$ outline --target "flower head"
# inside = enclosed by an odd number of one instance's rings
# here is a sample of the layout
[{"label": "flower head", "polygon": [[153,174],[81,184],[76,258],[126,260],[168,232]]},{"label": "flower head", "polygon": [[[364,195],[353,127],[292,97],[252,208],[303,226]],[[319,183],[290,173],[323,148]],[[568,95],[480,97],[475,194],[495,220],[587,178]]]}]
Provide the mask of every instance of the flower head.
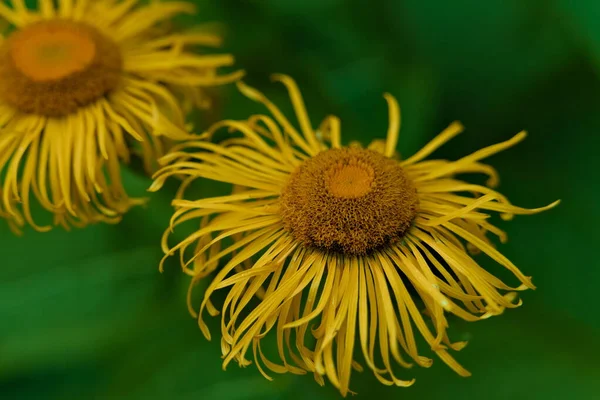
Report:
[{"label": "flower head", "polygon": [[[515,292],[534,287],[530,279],[496,249],[488,237],[490,233],[505,241],[507,235],[489,222],[489,212],[498,212],[506,220],[517,214],[532,214],[554,207],[558,202],[534,210],[516,207],[491,187],[499,181],[495,169],[479,161],[521,141],[526,136],[523,131],[508,141],[487,147],[455,161],[424,159],[463,129],[456,121],[413,156],[399,160],[395,153],[400,121],[399,108],[395,99],[386,93],[390,118],[386,141],[373,141],[366,149],[355,144],[344,148],[340,138],[340,120],[330,115],[314,130],[297,87],[291,78],[279,75],[274,77],[288,88],[300,128],[296,128],[264,95],[240,82],[237,87],[249,98],[264,104],[272,115],[255,115],[244,121],[227,120],[213,126],[209,132],[225,127],[242,134],[219,144],[192,142],[179,145],[163,160],[172,164],[159,171],[153,189],[158,189],[170,175],[187,176],[174,203],[176,210],[162,244],[167,257],[180,251],[183,270],[191,276],[190,293],[199,280],[216,269],[219,262],[227,260],[208,287],[197,313],[189,300],[189,306],[206,338],[211,338],[202,313],[216,315],[220,312],[210,299],[215,291],[229,287],[222,309],[222,347],[225,367],[231,360],[247,366],[250,347],[259,370],[269,379],[267,371],[301,373],[312,372],[321,384],[325,375],[344,396],[349,392],[351,369],[361,370],[363,362],[354,356],[356,347],[360,349],[365,364],[385,385],[410,386],[414,381],[397,378],[394,365],[429,367],[433,361],[419,352],[415,336],[421,335],[435,354],[462,377],[470,374],[450,354],[467,344],[449,340],[447,314],[453,314],[470,322],[484,319],[520,305]],[[185,200],[186,187],[197,177],[235,184],[235,190],[230,196]],[[520,283],[513,288],[481,267],[469,253],[482,252],[513,273]],[[200,220],[200,229],[171,248],[167,239],[173,228],[190,220]],[[261,339],[271,332],[277,337],[279,362],[271,361],[261,350]],[[460,181],[458,174],[475,172],[489,175],[488,187]]]},{"label": "flower head", "polygon": [[177,100],[200,104],[206,100],[200,87],[235,81],[241,72],[218,76],[216,69],[234,63],[230,55],[200,55],[190,51],[190,45],[218,46],[220,38],[211,33],[193,32],[183,33],[173,32],[164,24],[175,15],[195,11],[188,2],[156,2],[143,6],[136,1],[110,0],[75,0],[63,1],[39,0],[37,10],[27,9],[22,1],[13,0],[11,5],[0,4],[0,16],[10,24],[10,34],[0,38],[0,205],[0,216],[7,218],[16,229],[27,223],[39,230],[49,230],[51,224],[37,224],[32,212],[32,197],[54,216],[54,225],[83,225],[96,221],[114,222],[133,205],[143,201],[128,196],[121,182],[120,161],[127,162],[134,151],[142,156],[146,169],[151,170],[155,159],[163,154],[166,140],[182,140],[190,137],[184,128],[184,111]]}]

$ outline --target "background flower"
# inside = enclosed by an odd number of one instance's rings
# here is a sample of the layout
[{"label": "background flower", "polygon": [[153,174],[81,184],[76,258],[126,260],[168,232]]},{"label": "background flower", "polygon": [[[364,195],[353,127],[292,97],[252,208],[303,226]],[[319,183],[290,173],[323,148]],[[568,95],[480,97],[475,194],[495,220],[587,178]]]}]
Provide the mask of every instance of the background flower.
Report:
[{"label": "background flower", "polygon": [[[499,189],[516,204],[542,204],[549,199],[562,198],[561,206],[542,216],[518,218],[504,225],[510,239],[501,249],[533,278],[538,290],[523,293],[524,306],[478,324],[451,320],[453,338],[471,340],[460,353],[460,362],[476,374],[463,380],[439,362],[428,370],[413,368],[417,383],[407,390],[383,387],[369,374],[353,374],[353,388],[361,398],[448,399],[593,399],[599,390],[600,313],[594,309],[600,277],[595,240],[600,214],[595,200],[600,194],[592,173],[600,168],[599,149],[600,31],[597,19],[600,5],[595,1],[480,2],[370,1],[313,0],[275,1],[201,0],[201,13],[192,22],[215,20],[224,22],[227,51],[236,54],[238,65],[251,69],[247,80],[280,105],[285,103],[286,94],[266,79],[272,71],[284,71],[300,81],[315,121],[326,117],[317,110],[327,110],[343,119],[344,140],[359,139],[365,143],[386,130],[386,110],[381,105],[381,92],[397,93],[404,115],[400,153],[410,155],[456,118],[462,121],[468,129],[433,156],[452,159],[505,138],[507,133],[527,129],[530,137],[519,145],[489,160],[502,174]],[[196,324],[184,308],[187,279],[181,279],[177,259],[166,265],[165,274],[159,277],[154,267],[162,254],[157,244],[172,212],[169,203],[177,186],[175,182],[152,197],[152,213],[133,208],[118,226],[95,225],[73,235],[58,230],[45,234],[28,233],[25,239],[15,238],[0,224],[2,263],[0,270],[0,393],[10,398],[68,398],[125,396],[129,399],[275,399],[338,399],[340,394],[330,386],[319,388],[308,376],[277,376],[269,383],[252,368],[230,367],[225,374],[214,360],[221,356],[219,342],[202,340]],[[227,116],[243,118],[249,113],[248,101],[226,89]],[[134,194],[143,195],[150,180],[124,169],[124,181]],[[204,185],[198,195],[227,194],[227,186]],[[218,319],[209,319],[211,331],[219,332]],[[203,119],[195,120],[200,130],[209,124]]]},{"label": "background flower", "polygon": [[[129,164],[132,153],[141,156],[145,170],[151,173],[156,161],[170,142],[188,138],[185,115],[193,106],[205,106],[209,99],[203,88],[233,82],[242,75],[241,71],[222,75],[218,69],[234,64],[231,54],[200,54],[193,46],[220,46],[221,38],[212,32],[182,32],[169,29],[170,20],[181,14],[194,14],[195,6],[188,2],[174,2],[143,4],[136,1],[104,0],[73,0],[57,2],[40,0],[36,8],[29,8],[21,1],[11,1],[8,5],[0,4],[0,17],[10,23],[6,33],[0,37],[0,213],[16,231],[26,223],[41,231],[48,231],[52,225],[81,226],[96,222],[117,222],[131,206],[143,203],[142,199],[130,198],[122,183],[120,170],[121,162]],[[32,210],[38,204],[53,216],[52,222],[40,222]]]}]

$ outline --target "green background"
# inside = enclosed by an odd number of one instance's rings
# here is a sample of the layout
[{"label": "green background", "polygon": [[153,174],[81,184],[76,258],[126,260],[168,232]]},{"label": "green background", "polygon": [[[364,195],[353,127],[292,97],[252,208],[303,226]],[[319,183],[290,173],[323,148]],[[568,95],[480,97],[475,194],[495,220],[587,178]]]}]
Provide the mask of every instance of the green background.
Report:
[{"label": "green background", "polygon": [[[461,120],[468,130],[434,155],[454,159],[526,129],[531,133],[524,143],[489,160],[503,177],[500,189],[517,205],[538,207],[560,198],[563,204],[550,212],[498,224],[509,233],[509,242],[500,248],[539,286],[537,291],[524,293],[524,306],[480,323],[466,323],[451,317],[451,337],[470,340],[470,345],[456,356],[474,375],[462,379],[437,360],[432,368],[400,371],[400,377],[417,377],[417,383],[409,389],[383,387],[368,372],[354,373],[351,387],[363,398],[446,399],[600,399],[600,313],[598,306],[600,271],[596,236],[600,222],[599,196],[600,62],[600,2],[594,0],[380,1],[302,0],[198,1],[199,17],[183,19],[182,23],[220,21],[227,48],[248,72],[247,80],[288,109],[284,89],[268,82],[268,74],[279,71],[294,76],[303,90],[314,124],[330,112],[341,117],[344,140],[382,138],[387,128],[387,109],[381,93],[388,90],[398,98],[404,113],[399,152],[409,156],[453,120]],[[140,399],[334,399],[340,396],[330,385],[320,388],[310,376],[278,376],[268,383],[253,366],[243,369],[234,364],[222,372],[218,340],[206,341],[185,308],[186,279],[172,261],[163,275],[158,273],[160,235],[168,223],[174,181],[161,192],[152,195],[148,208],[134,209],[116,226],[98,225],[70,232],[58,229],[44,235],[27,229],[23,237],[14,237],[3,222],[0,226],[0,398],[71,399],[117,398]],[[241,118],[260,109],[230,87],[219,90],[216,110],[196,117],[198,131],[219,117]],[[134,170],[123,172],[132,193],[143,194],[150,180]],[[206,183],[200,190],[207,195],[217,194],[222,187]],[[217,318],[211,320],[212,334],[218,334]]]}]

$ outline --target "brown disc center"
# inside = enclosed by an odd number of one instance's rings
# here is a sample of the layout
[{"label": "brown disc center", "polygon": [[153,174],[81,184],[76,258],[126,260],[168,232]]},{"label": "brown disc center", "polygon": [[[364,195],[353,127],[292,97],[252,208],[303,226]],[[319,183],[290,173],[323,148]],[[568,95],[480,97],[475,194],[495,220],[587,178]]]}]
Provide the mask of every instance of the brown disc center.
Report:
[{"label": "brown disc center", "polygon": [[343,148],[324,151],[300,165],[292,174],[281,196],[281,215],[285,227],[294,237],[305,245],[317,247],[327,251],[333,251],[354,254],[365,254],[400,238],[408,231],[417,212],[418,200],[415,188],[398,162],[372,150],[352,148]]},{"label": "brown disc center", "polygon": [[122,58],[118,46],[111,40],[93,27],[86,24],[68,20],[56,19],[34,23],[12,33],[0,48],[0,98],[22,112],[39,114],[47,116],[63,116],[93,102],[117,86],[122,69]]}]

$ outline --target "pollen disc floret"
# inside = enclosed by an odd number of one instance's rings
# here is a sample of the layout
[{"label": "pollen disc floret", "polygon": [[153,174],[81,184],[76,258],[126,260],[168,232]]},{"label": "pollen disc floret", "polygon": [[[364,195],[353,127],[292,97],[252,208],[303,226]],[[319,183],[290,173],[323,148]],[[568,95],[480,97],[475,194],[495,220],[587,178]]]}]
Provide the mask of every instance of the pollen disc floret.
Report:
[{"label": "pollen disc floret", "polygon": [[284,224],[294,237],[305,245],[318,247],[326,250],[354,254],[365,254],[392,241],[401,237],[409,228],[417,212],[418,198],[414,187],[397,161],[388,158],[372,150],[356,148],[329,149],[307,160],[295,170],[281,196],[281,211]]},{"label": "pollen disc floret", "polygon": [[63,116],[91,103],[117,86],[122,68],[122,58],[118,46],[110,39],[88,24],[67,20],[54,19],[35,23],[15,32],[4,42],[0,51],[0,95],[2,99],[22,112],[51,116]]}]

